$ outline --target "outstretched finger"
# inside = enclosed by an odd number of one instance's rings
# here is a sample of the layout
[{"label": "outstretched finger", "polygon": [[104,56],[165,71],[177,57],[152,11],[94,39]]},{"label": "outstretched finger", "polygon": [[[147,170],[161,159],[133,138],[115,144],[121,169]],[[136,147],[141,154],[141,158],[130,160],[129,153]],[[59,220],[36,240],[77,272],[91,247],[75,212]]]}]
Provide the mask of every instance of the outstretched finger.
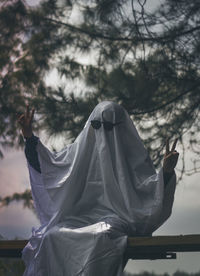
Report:
[{"label": "outstretched finger", "polygon": [[171,151],[173,152],[175,150],[178,139],[176,138],[172,146]]},{"label": "outstretched finger", "polygon": [[24,116],[24,114],[20,114],[18,117],[18,120],[21,120]]},{"label": "outstretched finger", "polygon": [[35,110],[34,107],[31,111],[31,117],[30,118],[31,122],[32,122],[34,115]]},{"label": "outstretched finger", "polygon": [[167,138],[166,141],[166,154],[170,153],[169,152],[169,138]]},{"label": "outstretched finger", "polygon": [[26,106],[26,117],[29,117],[30,114],[29,105],[28,103]]},{"label": "outstretched finger", "polygon": [[25,115],[22,113],[16,113],[17,119],[17,120],[21,119],[19,118],[23,116],[21,115]]},{"label": "outstretched finger", "polygon": [[20,122],[20,124],[23,123],[24,119],[24,114],[21,114],[18,118],[17,120],[19,124]]}]

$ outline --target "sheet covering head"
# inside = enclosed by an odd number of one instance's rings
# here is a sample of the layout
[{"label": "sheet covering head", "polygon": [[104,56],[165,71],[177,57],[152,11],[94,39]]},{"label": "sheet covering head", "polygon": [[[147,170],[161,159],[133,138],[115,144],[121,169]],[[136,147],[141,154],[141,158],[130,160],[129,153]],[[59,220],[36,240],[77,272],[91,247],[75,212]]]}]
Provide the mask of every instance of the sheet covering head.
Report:
[{"label": "sheet covering head", "polygon": [[[162,175],[156,174],[152,163],[144,146],[126,110],[121,106],[115,103],[109,101],[105,101],[98,104],[91,114],[82,131],[77,138],[74,143],[69,145],[58,153],[52,153],[39,141],[37,148],[41,169],[43,192],[43,202],[41,202],[41,189],[39,194],[35,187],[34,193],[35,203],[41,218],[41,223],[45,223],[50,227],[55,224],[73,217],[77,217],[86,221],[90,224],[101,220],[106,217],[116,217],[129,223],[132,232],[142,234],[151,233],[156,227],[155,221],[158,219],[162,210],[163,196],[163,188],[164,190]],[[91,120],[97,120],[101,122],[101,126],[97,129],[93,128],[91,124]],[[108,131],[104,126],[105,121],[114,124],[113,129]]]},{"label": "sheet covering head", "polygon": [[175,180],[173,179],[164,188],[162,170],[157,174],[134,126],[128,114],[123,107],[113,102],[106,101],[97,105],[91,114],[82,131],[73,144],[56,153],[50,152],[39,140],[37,148],[41,170],[41,174],[29,165],[30,180],[34,202],[41,222],[41,227],[33,231],[31,239],[22,252],[22,256],[26,266],[24,276],[47,275],[51,276],[58,275],[72,275],[121,276],[124,265],[124,255],[127,245],[127,237],[133,235],[149,235],[155,230],[168,218],[171,213],[175,188]]}]

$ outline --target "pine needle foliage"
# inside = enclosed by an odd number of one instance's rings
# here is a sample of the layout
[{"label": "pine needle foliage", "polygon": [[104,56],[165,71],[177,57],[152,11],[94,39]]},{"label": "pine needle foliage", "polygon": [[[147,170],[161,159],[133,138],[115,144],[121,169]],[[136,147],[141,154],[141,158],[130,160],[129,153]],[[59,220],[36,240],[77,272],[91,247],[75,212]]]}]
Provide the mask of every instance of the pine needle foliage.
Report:
[{"label": "pine needle foliage", "polygon": [[[35,131],[43,129],[51,136],[65,136],[67,142],[72,141],[80,132],[90,113],[96,104],[104,100],[111,100],[121,104],[127,109],[137,127],[156,166],[161,163],[166,136],[172,139],[178,137],[183,150],[191,149],[198,157],[200,150],[197,139],[200,129],[199,119],[200,93],[199,66],[200,50],[200,4],[196,1],[187,1],[165,0],[155,7],[151,7],[151,1],[127,0],[92,0],[88,1],[72,0],[52,0],[40,1],[38,5],[30,6],[29,1],[21,0],[7,0],[0,3],[0,66],[1,70],[0,85],[0,140],[1,146],[21,146],[23,142],[16,121],[16,113],[23,112],[26,101],[36,108],[38,114],[34,123]],[[47,86],[45,79],[48,73],[55,69],[61,81],[55,86]],[[182,172],[190,174],[199,171],[198,158],[194,158],[194,168],[188,172],[185,168],[183,159]],[[188,141],[184,142],[183,135],[187,132]]]}]

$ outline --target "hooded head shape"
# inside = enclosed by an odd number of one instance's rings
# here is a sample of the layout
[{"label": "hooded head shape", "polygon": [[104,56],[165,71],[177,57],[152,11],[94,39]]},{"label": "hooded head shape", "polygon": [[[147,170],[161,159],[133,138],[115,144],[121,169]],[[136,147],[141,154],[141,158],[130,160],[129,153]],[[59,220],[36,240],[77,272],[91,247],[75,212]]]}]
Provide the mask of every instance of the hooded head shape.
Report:
[{"label": "hooded head shape", "polygon": [[119,105],[113,102],[108,101],[104,101],[104,102],[99,103],[95,108],[91,114],[88,121],[91,119],[95,120],[108,121],[112,123],[114,123],[122,121],[125,113],[125,110]]},{"label": "hooded head shape", "polygon": [[[114,216],[127,221],[132,225],[132,229],[139,228],[141,223],[144,229],[144,221],[148,222],[148,219],[157,216],[161,209],[163,184],[158,184],[159,180],[147,152],[144,147],[131,119],[125,109],[121,106],[115,103],[109,101],[105,101],[98,104],[91,114],[82,131],[77,138],[74,143],[68,146],[56,154],[51,153],[40,141],[37,147],[41,169],[44,189],[49,198],[49,206],[52,206],[51,221],[51,225],[71,217],[88,218],[89,223],[98,221],[109,216]],[[113,124],[120,123],[116,125],[109,131],[105,129],[103,123],[99,129],[92,128],[91,120],[97,120],[101,122],[109,122]],[[49,221],[48,217],[45,221]]]}]

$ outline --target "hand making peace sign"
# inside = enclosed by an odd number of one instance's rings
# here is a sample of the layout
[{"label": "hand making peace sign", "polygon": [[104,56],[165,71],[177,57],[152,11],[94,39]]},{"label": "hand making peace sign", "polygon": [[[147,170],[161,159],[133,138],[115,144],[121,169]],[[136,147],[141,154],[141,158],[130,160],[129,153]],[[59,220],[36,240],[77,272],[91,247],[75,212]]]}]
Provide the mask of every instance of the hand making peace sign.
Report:
[{"label": "hand making peace sign", "polygon": [[18,118],[18,122],[20,125],[22,129],[22,133],[24,137],[31,137],[32,135],[32,123],[34,115],[34,110],[35,112],[34,108],[33,108],[30,113],[29,106],[28,104],[26,107],[26,112],[19,116]]},{"label": "hand making peace sign", "polygon": [[168,173],[172,173],[173,172],[178,160],[179,154],[176,150],[175,150],[178,139],[175,139],[175,140],[170,151],[169,146],[169,139],[167,139],[166,144],[166,151],[164,157],[163,164],[163,168],[164,172]]}]

